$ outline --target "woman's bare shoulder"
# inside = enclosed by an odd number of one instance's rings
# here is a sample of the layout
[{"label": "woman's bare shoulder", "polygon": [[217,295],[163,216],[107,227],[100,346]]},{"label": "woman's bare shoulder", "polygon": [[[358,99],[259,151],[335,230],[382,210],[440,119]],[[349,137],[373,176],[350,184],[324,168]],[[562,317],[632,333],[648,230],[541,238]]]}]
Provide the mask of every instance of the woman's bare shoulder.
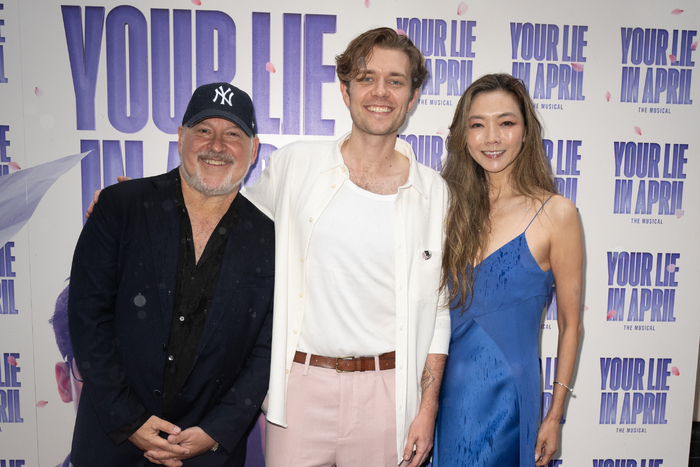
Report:
[{"label": "woman's bare shoulder", "polygon": [[560,245],[567,244],[575,244],[580,243],[582,234],[581,229],[581,225],[578,211],[575,205],[568,199],[560,195],[553,195],[544,206],[544,215],[539,216],[543,229],[548,233],[549,241]]},{"label": "woman's bare shoulder", "polygon": [[563,224],[567,224],[572,222],[579,223],[579,218],[578,211],[574,203],[565,197],[557,194],[551,196],[544,206],[543,210],[547,217],[555,226]]}]

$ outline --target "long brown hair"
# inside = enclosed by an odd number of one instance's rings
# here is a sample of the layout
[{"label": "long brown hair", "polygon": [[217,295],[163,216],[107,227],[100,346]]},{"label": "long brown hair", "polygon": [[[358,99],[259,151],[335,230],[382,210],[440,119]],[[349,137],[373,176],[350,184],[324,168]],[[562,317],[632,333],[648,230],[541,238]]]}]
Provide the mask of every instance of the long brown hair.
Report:
[{"label": "long brown hair", "polygon": [[450,203],[445,222],[446,236],[442,264],[441,290],[449,289],[449,302],[459,297],[457,306],[471,305],[476,271],[470,266],[483,260],[479,256],[486,250],[490,228],[490,207],[489,186],[484,170],[471,156],[467,145],[468,119],[472,102],[478,93],[500,91],[512,96],[518,104],[524,120],[524,141],[520,152],[513,163],[509,181],[516,192],[531,198],[537,198],[546,193],[556,194],[551,167],[546,157],[542,141],[542,126],[539,121],[531,99],[522,81],[507,74],[491,74],[483,76],[471,84],[461,97],[453,118],[447,143],[448,159],[442,173],[449,189]]}]

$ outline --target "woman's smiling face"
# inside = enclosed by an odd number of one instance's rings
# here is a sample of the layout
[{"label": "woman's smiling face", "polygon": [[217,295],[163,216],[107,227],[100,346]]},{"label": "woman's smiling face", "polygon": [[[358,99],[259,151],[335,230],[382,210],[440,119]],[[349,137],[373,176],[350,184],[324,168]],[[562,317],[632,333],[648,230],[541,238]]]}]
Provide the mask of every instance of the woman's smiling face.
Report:
[{"label": "woman's smiling face", "polygon": [[486,171],[487,175],[498,174],[508,175],[512,169],[512,165],[521,150],[525,134],[525,126],[524,119],[516,99],[508,93],[502,91],[480,92],[472,100],[468,118],[467,145],[472,158]]}]

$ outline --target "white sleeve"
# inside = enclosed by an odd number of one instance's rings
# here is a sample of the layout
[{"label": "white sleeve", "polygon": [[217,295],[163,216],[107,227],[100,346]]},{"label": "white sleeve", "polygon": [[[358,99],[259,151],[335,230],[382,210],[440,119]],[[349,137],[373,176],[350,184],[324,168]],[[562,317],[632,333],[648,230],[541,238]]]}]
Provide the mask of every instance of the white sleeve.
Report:
[{"label": "white sleeve", "polygon": [[282,150],[278,149],[270,155],[267,166],[261,173],[256,182],[251,186],[245,189],[245,197],[250,201],[267,216],[274,220],[278,179],[276,175],[276,167]]}]

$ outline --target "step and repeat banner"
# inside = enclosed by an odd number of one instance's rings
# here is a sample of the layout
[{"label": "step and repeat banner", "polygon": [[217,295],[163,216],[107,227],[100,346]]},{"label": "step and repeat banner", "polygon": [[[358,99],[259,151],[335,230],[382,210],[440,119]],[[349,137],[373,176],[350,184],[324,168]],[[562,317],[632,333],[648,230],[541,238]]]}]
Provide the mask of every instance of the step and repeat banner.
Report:
[{"label": "step and repeat banner", "polygon": [[[584,231],[586,254],[584,329],[573,395],[562,423],[561,449],[549,466],[638,467],[679,466],[687,464],[696,378],[700,317],[692,290],[700,281],[698,237],[700,205],[700,77],[697,70],[700,18],[698,1],[494,1],[351,0],[339,3],[320,0],[235,2],[228,0],[147,0],[128,4],[107,0],[66,4],[56,0],[0,0],[0,421],[0,467],[63,465],[70,452],[72,430],[81,388],[69,365],[72,353],[67,335],[66,298],[72,253],[94,190],[115,183],[118,174],[139,177],[160,174],[178,165],[177,128],[194,86],[215,81],[230,82],[250,93],[255,103],[261,143],[260,155],[245,184],[255,181],[273,150],[295,140],[336,138],[349,130],[351,122],[340,93],[333,59],[357,33],[383,25],[405,32],[424,53],[430,77],[399,135],[412,145],[420,162],[440,171],[445,160],[448,127],[460,95],[471,82],[487,72],[509,72],[524,80],[546,127],[544,143],[560,192],[578,206]],[[550,404],[556,362],[557,312],[554,300],[543,315],[541,335],[542,416]],[[263,425],[258,423],[249,440],[251,466],[262,466]]]}]

